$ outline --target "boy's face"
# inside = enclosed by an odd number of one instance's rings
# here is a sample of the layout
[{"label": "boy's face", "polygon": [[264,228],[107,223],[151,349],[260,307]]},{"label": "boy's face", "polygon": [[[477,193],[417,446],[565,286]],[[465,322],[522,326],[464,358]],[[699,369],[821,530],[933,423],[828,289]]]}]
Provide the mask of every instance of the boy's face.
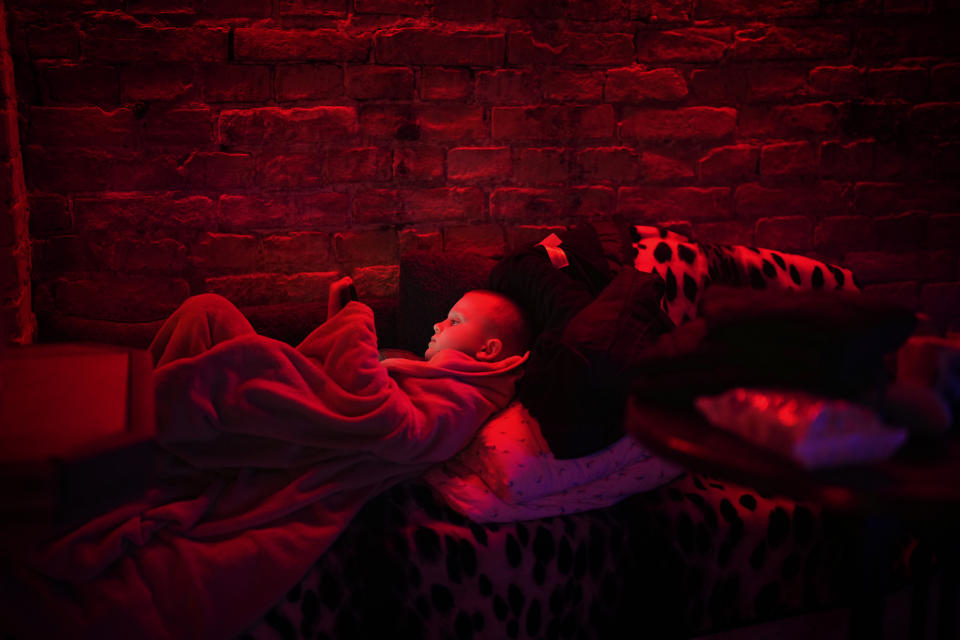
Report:
[{"label": "boy's face", "polygon": [[434,325],[434,334],[424,355],[428,361],[442,349],[454,349],[467,354],[479,360],[490,360],[498,355],[503,344],[498,336],[493,335],[491,319],[497,304],[496,300],[481,293],[467,292],[450,310],[446,319]]}]

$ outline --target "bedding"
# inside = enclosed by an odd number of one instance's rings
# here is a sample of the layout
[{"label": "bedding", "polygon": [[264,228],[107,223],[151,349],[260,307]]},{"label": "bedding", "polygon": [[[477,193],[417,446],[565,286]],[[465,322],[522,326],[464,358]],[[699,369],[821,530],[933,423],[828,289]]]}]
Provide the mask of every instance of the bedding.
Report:
[{"label": "bedding", "polygon": [[[155,371],[159,441],[180,458],[169,460],[172,468],[146,496],[98,517],[59,540],[30,549],[25,563],[0,576],[0,617],[21,637],[229,638],[246,627],[298,581],[344,529],[363,504],[392,485],[415,476],[461,449],[487,417],[509,402],[523,357],[514,356],[495,363],[482,363],[449,349],[429,363],[401,360],[379,362],[372,310],[352,301],[296,347],[257,335],[243,322],[236,336],[220,336],[207,325],[183,332],[161,330],[161,366]],[[225,313],[223,298],[210,295],[189,300],[170,322]]]}]

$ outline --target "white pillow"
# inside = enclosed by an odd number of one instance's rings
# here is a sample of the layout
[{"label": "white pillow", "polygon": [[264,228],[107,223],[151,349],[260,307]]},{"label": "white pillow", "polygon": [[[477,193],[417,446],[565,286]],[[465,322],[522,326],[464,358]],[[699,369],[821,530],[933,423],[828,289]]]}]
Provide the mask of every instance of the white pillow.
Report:
[{"label": "white pillow", "polygon": [[[537,422],[521,404],[515,401],[484,424],[468,446],[442,465],[445,475],[454,478],[477,477],[498,499],[511,503],[529,503],[547,496],[554,496],[600,481],[607,482],[618,477],[624,478],[626,489],[633,493],[662,484],[665,475],[679,475],[679,470],[657,458],[631,437],[625,437],[608,447],[588,456],[558,461],[548,447]],[[604,491],[616,491],[611,484]],[[651,481],[657,481],[653,486],[645,486]]]}]

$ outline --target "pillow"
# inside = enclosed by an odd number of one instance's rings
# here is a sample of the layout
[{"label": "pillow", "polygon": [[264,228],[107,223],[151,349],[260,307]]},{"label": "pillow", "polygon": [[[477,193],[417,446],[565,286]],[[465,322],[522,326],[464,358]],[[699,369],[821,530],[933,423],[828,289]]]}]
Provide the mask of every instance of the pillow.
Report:
[{"label": "pillow", "polygon": [[748,286],[755,289],[790,290],[859,291],[850,270],[799,255],[738,245],[717,245],[697,243],[675,232],[650,226],[631,226],[626,229],[635,252],[633,263],[637,270],[658,273],[665,280],[664,310],[677,325],[698,317],[698,311],[705,287],[709,284],[723,284],[733,286]]},{"label": "pillow", "polygon": [[672,480],[683,472],[680,468],[653,455],[631,437],[625,437],[606,449],[585,457],[561,461],[556,460],[547,448],[537,424],[520,404],[515,402],[491,419],[481,428],[473,442],[458,455],[430,469],[423,477],[438,495],[452,508],[477,522],[504,522],[534,519],[581,512],[610,506],[631,495],[653,489]]},{"label": "pillow", "polygon": [[487,277],[495,263],[493,259],[474,253],[445,253],[434,251],[416,251],[401,256],[398,291],[397,322],[398,328],[397,347],[419,353],[424,351],[433,333],[433,325],[446,317],[449,310],[468,290],[486,288]]},{"label": "pillow", "polygon": [[632,466],[646,464],[659,469],[663,463],[631,437],[622,437],[613,444],[590,455],[566,460],[556,459],[542,435],[539,424],[520,403],[515,401],[484,424],[469,445],[442,465],[446,472],[454,477],[476,476],[499,498],[508,502],[523,503],[577,488],[597,480],[610,477]]}]

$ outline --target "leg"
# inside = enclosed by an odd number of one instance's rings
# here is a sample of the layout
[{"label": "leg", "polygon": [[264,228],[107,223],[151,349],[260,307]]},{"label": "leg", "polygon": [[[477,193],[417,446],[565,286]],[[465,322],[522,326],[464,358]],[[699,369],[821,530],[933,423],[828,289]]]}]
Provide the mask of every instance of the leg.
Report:
[{"label": "leg", "polygon": [[201,294],[187,299],[167,320],[161,327],[151,344],[149,349],[155,368],[180,358],[191,357],[207,350],[219,343],[234,337],[255,332],[249,322],[233,304],[221,296],[214,294]]}]

